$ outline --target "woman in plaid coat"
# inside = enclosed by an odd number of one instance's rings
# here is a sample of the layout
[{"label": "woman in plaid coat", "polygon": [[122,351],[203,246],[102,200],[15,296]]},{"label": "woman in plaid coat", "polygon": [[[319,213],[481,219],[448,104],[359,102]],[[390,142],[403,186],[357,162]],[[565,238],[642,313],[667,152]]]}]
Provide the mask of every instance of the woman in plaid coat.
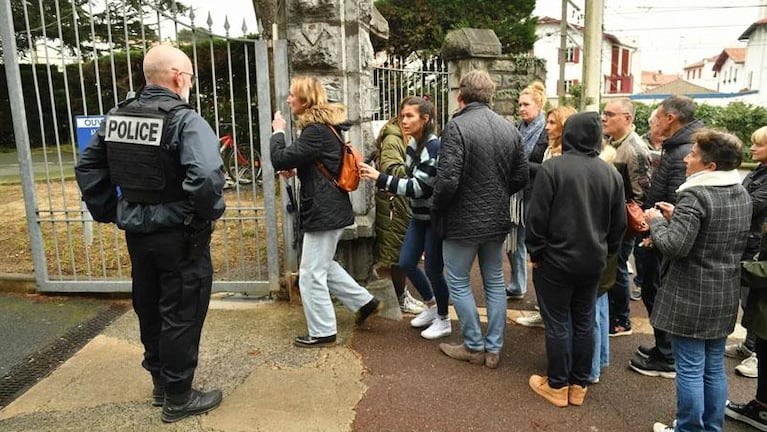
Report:
[{"label": "woman in plaid coat", "polygon": [[743,144],[732,135],[710,130],[702,130],[695,135],[692,150],[684,159],[687,169],[687,180],[676,190],[678,199],[676,206],[663,202],[644,212],[650,226],[652,243],[664,256],[661,272],[662,281],[651,317],[652,325],[671,334],[676,368],[677,413],[676,428],[659,423],[655,424],[654,431],[722,430],[727,390],[727,383],[724,368],[724,350],[727,336],[734,330],[739,299],[740,268],[739,262],[748,234],[751,215],[751,199],[741,184],[737,169],[742,160]]}]

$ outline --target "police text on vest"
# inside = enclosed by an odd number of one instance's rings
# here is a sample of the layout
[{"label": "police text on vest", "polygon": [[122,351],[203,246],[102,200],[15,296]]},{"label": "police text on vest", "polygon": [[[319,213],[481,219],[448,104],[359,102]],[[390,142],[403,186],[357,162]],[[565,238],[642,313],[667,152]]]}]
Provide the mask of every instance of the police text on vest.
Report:
[{"label": "police text on vest", "polygon": [[155,118],[111,115],[107,117],[106,132],[105,138],[107,141],[156,146],[159,146],[161,142],[164,120]]}]

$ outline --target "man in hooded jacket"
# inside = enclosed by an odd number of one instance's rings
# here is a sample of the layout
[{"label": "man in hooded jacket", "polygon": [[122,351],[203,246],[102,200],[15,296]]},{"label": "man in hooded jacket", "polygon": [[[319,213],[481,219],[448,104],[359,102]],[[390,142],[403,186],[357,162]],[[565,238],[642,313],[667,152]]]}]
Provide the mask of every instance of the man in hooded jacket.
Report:
[{"label": "man in hooded jacket", "polygon": [[599,115],[593,111],[572,115],[565,123],[562,136],[563,155],[548,161],[541,166],[534,183],[527,219],[527,247],[533,266],[533,281],[541,299],[540,308],[544,320],[548,366],[547,376],[532,375],[528,383],[534,391],[556,406],[581,405],[585,397],[594,348],[594,311],[598,284],[608,256],[617,252],[627,226],[623,182],[617,171],[598,157],[601,147],[602,127]]}]

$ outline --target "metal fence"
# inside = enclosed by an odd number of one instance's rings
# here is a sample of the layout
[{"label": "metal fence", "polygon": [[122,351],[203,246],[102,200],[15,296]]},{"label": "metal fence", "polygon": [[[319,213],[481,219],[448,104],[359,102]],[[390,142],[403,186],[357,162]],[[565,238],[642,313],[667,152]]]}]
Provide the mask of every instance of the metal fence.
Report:
[{"label": "metal fence", "polygon": [[424,59],[414,55],[406,58],[399,56],[390,56],[378,60],[374,66],[373,81],[379,92],[379,111],[373,115],[373,120],[386,120],[398,114],[399,104],[405,96],[428,96],[434,104],[436,110],[438,123],[440,129],[449,121],[448,102],[449,92],[447,67],[440,57],[431,57]]},{"label": "metal fence", "polygon": [[[228,166],[227,210],[214,231],[211,248],[214,259],[214,290],[264,295],[279,288],[281,246],[278,240],[281,227],[274,173],[269,160],[269,146],[271,111],[270,52],[266,42],[255,36],[231,37],[228,18],[224,24],[226,35],[214,35],[210,13],[201,28],[194,11],[184,9],[174,1],[114,1],[54,0],[20,1],[0,0],[0,31],[11,100],[36,280],[40,291],[73,292],[130,291],[130,262],[122,235],[115,226],[93,223],[84,207],[71,171],[78,158],[78,117],[105,114],[111,107],[143,86],[142,59],[153,42],[172,40],[191,57],[197,78],[189,101],[209,122],[221,138],[223,164]],[[276,42],[280,58],[273,57],[275,88],[287,88],[287,52],[284,41]],[[44,173],[36,179],[29,152],[39,148],[44,156]],[[242,34],[249,32],[243,20]]]}]

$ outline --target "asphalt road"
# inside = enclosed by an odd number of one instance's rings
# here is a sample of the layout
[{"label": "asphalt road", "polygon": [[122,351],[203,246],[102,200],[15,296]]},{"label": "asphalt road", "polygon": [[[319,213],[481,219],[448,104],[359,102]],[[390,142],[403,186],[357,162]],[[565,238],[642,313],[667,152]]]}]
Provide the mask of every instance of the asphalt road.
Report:
[{"label": "asphalt road", "polygon": [[0,377],[5,376],[13,366],[22,361],[42,347],[49,345],[68,330],[110,306],[112,301],[83,297],[54,297],[31,294],[0,293],[0,353]]}]

